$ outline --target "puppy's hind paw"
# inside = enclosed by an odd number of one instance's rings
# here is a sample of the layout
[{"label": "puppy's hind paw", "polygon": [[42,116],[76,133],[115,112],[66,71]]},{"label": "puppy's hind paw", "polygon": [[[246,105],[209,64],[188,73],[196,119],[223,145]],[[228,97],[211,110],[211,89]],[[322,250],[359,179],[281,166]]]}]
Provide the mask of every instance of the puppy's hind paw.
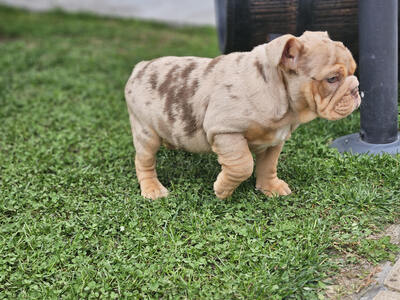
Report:
[{"label": "puppy's hind paw", "polygon": [[169,193],[167,189],[157,180],[159,179],[149,179],[141,182],[141,195],[146,198],[148,198],[154,200],[160,198],[167,197]]}]

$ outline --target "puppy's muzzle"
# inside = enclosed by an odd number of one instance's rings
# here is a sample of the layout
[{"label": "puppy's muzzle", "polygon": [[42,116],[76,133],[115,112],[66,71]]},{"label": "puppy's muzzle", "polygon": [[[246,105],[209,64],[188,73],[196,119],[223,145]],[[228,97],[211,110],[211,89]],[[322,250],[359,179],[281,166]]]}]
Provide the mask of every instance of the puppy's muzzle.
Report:
[{"label": "puppy's muzzle", "polygon": [[360,106],[361,102],[361,98],[359,92],[359,87],[358,85],[354,87],[354,88],[350,90],[350,94],[352,98],[353,97],[354,100],[356,105],[355,109],[356,109]]},{"label": "puppy's muzzle", "polygon": [[354,76],[350,76],[350,77],[348,80],[351,82],[349,87],[348,87],[347,91],[343,97],[349,99],[349,98],[353,99],[354,103],[354,109],[356,109],[360,106],[361,102],[361,98],[359,92],[359,83],[358,79]]},{"label": "puppy's muzzle", "polygon": [[351,92],[351,94],[355,97],[359,96],[358,95],[359,90],[358,86],[354,88]]}]

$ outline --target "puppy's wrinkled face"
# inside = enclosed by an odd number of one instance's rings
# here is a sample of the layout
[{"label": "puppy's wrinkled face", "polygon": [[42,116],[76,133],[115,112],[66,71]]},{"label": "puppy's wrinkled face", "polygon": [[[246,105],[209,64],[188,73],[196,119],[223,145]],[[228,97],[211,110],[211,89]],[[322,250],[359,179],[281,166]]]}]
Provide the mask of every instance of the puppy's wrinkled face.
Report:
[{"label": "puppy's wrinkled face", "polygon": [[299,44],[291,42],[286,49],[286,57],[292,57],[293,55],[287,53],[288,49],[295,53],[293,46],[298,48],[297,58],[294,71],[302,78],[302,85],[301,89],[310,109],[315,112],[318,116],[330,120],[337,120],[346,117],[359,107],[361,100],[358,90],[359,83],[354,73],[356,68],[356,64],[349,50],[340,42],[332,41],[326,32],[306,32],[295,41]]}]

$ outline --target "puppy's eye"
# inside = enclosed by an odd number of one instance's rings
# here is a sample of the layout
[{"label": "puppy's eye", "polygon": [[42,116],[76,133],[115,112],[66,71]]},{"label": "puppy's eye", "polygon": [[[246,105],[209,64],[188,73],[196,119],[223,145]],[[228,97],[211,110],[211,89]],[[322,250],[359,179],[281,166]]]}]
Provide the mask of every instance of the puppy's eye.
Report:
[{"label": "puppy's eye", "polygon": [[334,76],[326,79],[328,83],[334,83],[338,81],[339,80],[339,76]]}]

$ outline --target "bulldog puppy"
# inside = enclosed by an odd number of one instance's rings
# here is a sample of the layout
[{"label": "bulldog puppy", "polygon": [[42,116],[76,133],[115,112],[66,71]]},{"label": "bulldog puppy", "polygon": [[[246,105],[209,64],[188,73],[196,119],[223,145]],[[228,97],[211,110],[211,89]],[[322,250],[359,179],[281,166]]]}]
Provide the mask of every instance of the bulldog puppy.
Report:
[{"label": "bulldog puppy", "polygon": [[214,184],[215,195],[221,199],[230,196],[238,185],[252,175],[254,163],[252,153],[256,155],[256,188],[266,195],[289,195],[291,191],[287,184],[277,177],[277,163],[282,147],[295,128],[318,117],[330,120],[337,120],[347,116],[359,106],[361,99],[358,92],[359,82],[354,75],[356,64],[349,50],[340,42],[332,41],[326,32],[306,32],[299,37],[284,35],[268,43],[256,47],[251,51],[218,56],[214,59],[193,57],[163,57],[138,63],[135,67],[125,88],[125,94],[136,153],[135,160],[136,172],[143,197],[154,199],[167,196],[169,191],[158,181],[156,170],[156,153],[162,143],[171,148],[178,148],[193,152],[215,152],[222,169]]}]

